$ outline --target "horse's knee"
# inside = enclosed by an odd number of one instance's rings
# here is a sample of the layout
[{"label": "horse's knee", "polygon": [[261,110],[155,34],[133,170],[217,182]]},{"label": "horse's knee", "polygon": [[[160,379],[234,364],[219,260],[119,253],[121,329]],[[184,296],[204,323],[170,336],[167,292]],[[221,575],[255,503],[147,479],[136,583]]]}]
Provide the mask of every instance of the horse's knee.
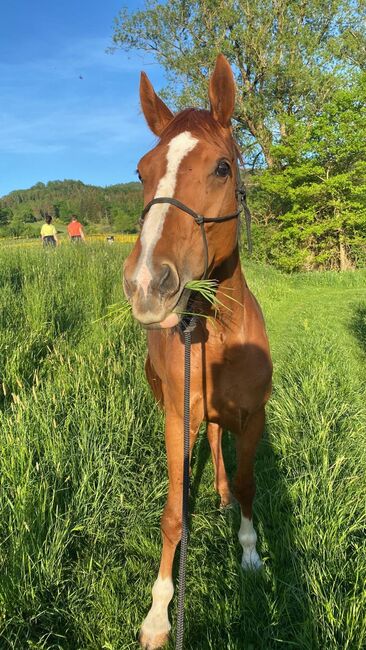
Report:
[{"label": "horse's knee", "polygon": [[173,509],[167,505],[164,510],[161,520],[161,529],[162,533],[172,544],[176,544],[180,541],[181,537],[182,527],[182,523],[181,512],[175,509]]}]

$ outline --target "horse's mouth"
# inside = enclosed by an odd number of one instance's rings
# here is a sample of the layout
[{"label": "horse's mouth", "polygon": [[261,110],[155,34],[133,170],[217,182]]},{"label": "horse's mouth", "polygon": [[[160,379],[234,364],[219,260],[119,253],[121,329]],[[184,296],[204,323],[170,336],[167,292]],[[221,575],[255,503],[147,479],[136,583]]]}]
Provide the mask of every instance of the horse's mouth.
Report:
[{"label": "horse's mouth", "polygon": [[142,327],[147,330],[164,329],[171,329],[177,326],[181,320],[179,315],[173,312],[171,312],[168,316],[161,321],[155,323],[143,324],[142,323]]},{"label": "horse's mouth", "polygon": [[163,320],[146,324],[141,322],[142,327],[147,330],[160,329],[170,329],[176,327],[188,315],[192,292],[184,287],[183,288],[175,305],[168,313]]}]

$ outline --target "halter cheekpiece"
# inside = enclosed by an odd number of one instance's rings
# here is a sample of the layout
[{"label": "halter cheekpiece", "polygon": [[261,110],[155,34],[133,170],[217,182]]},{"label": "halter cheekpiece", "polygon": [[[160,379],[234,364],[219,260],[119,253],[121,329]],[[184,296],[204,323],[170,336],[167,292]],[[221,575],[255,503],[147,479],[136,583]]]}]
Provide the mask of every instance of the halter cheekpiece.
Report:
[{"label": "halter cheekpiece", "polygon": [[236,172],[237,176],[236,195],[238,202],[238,209],[233,213],[228,215],[211,218],[199,214],[179,200],[172,197],[157,197],[152,199],[143,209],[139,222],[142,227],[146,215],[152,206],[158,204],[170,204],[191,216],[195,220],[196,224],[200,226],[203,240],[205,263],[205,268],[203,278],[207,278],[208,264],[208,246],[206,232],[204,226],[205,223],[221,223],[238,218],[243,209],[246,221],[247,244],[250,255],[252,251],[251,230],[251,214],[246,201],[246,193],[244,185],[240,178],[239,165],[236,161]]}]

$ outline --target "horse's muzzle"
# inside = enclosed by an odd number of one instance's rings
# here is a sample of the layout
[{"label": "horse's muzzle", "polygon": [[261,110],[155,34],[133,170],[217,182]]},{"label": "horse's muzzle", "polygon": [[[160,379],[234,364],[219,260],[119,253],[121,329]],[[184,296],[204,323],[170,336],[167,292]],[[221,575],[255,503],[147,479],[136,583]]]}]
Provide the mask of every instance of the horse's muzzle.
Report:
[{"label": "horse's muzzle", "polygon": [[179,275],[175,267],[171,263],[165,262],[149,277],[149,273],[130,273],[129,267],[125,266],[123,283],[126,296],[132,306],[133,315],[144,327],[172,327],[179,322],[179,317],[172,313],[177,304],[181,287],[180,282]]}]

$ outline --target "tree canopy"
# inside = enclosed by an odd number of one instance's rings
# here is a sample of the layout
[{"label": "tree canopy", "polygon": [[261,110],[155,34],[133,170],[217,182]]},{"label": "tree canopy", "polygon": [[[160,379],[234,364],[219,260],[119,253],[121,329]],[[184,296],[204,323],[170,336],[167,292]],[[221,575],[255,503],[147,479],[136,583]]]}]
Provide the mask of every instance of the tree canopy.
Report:
[{"label": "tree canopy", "polygon": [[147,0],[145,9],[131,13],[124,8],[117,17],[113,38],[115,45],[127,49],[134,48],[150,52],[166,71],[168,82],[165,94],[179,108],[194,104],[207,105],[207,78],[218,53],[222,52],[232,64],[237,84],[237,102],[235,118],[238,133],[252,156],[260,151],[269,166],[273,165],[272,145],[287,132],[289,115],[299,120],[320,109],[331,93],[341,82],[344,61],[348,53],[347,70],[358,65],[351,55],[353,45],[352,34],[357,34],[364,40],[360,19],[363,4],[340,0],[310,0],[306,2],[293,0],[261,0],[254,2],[243,0],[170,0],[159,2]]},{"label": "tree canopy", "polygon": [[237,85],[237,97],[234,125],[235,134],[253,175],[250,182],[253,187],[252,199],[258,227],[268,226],[268,241],[261,237],[267,259],[286,269],[346,266],[362,261],[366,226],[365,199],[366,195],[365,148],[361,143],[366,142],[365,107],[366,0],[345,1],[341,0],[259,0],[255,2],[242,0],[168,0],[164,2],[146,0],[144,8],[133,12],[123,9],[116,19],[113,39],[115,48],[142,50],[151,54],[165,69],[168,84],[162,92],[176,110],[190,105],[206,106],[208,78],[218,53],[222,52],[232,65]]},{"label": "tree canopy", "polygon": [[268,168],[254,179],[254,206],[262,212],[264,221],[276,228],[275,234],[268,239],[267,258],[286,269],[341,266],[345,268],[350,267],[353,262],[361,264],[365,262],[366,196],[366,74],[353,87],[335,92],[333,98],[323,106],[321,113],[314,118],[311,124],[298,125],[292,136],[273,148],[273,156],[282,170]]}]

